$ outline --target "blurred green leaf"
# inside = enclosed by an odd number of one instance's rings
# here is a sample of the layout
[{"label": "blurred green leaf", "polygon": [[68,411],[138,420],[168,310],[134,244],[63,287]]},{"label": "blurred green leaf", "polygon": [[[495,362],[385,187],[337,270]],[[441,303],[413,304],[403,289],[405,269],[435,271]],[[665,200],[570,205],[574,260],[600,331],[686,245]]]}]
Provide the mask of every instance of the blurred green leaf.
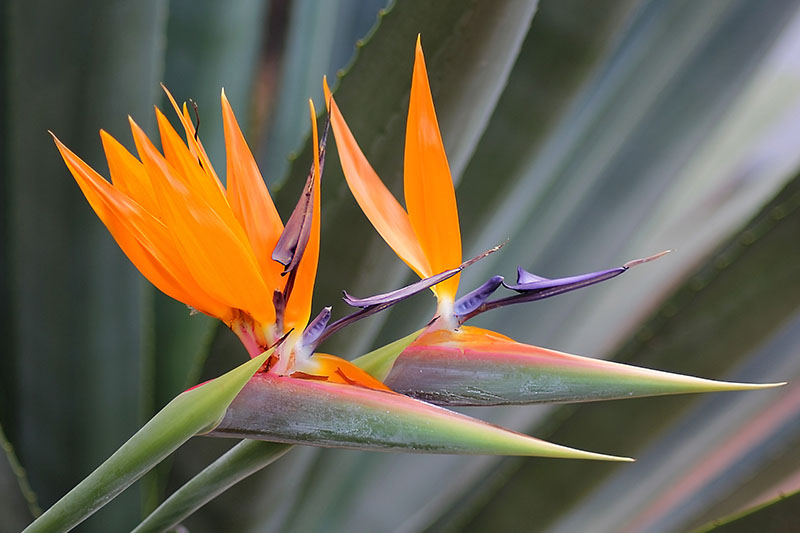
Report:
[{"label": "blurred green leaf", "polygon": [[385,6],[387,0],[328,0],[324,2],[313,0],[294,0],[291,4],[286,35],[285,51],[281,58],[279,82],[268,133],[262,152],[262,172],[270,186],[278,185],[283,182],[291,159],[297,157],[295,151],[301,149],[309,130],[308,121],[299,119],[306,116],[308,97],[319,103],[323,101],[321,81],[324,74],[333,79],[335,69],[344,66],[355,49],[354,45],[373,23],[380,8]]},{"label": "blurred green leaf", "polygon": [[197,103],[201,121],[199,134],[221,179],[225,176],[225,150],[220,103],[220,92],[223,86],[244,132],[250,128],[252,96],[260,49],[264,40],[270,2],[266,0],[240,0],[236,2],[220,2],[212,0],[171,0],[168,28],[164,82],[179,102],[191,99]]},{"label": "blurred green leaf", "polygon": [[714,521],[706,526],[696,530],[696,533],[745,533],[755,531],[766,533],[778,533],[792,530],[797,524],[800,519],[800,491],[796,491],[790,494],[780,496],[773,500],[742,512],[734,516]]},{"label": "blurred green leaf", "polygon": [[34,518],[41,514],[35,495],[30,487],[26,473],[17,458],[12,445],[7,439],[0,426],[0,446],[4,452],[0,460],[0,492],[3,496],[0,500],[0,513],[3,517],[4,527],[8,527],[15,531],[20,531]]},{"label": "blurred green leaf", "polygon": [[[148,295],[151,289],[129,263],[88,206],[60,160],[46,132],[52,130],[77,153],[101,171],[105,168],[98,131],[102,127],[126,141],[126,113],[149,117],[161,74],[166,24],[166,1],[160,0],[137,2],[87,0],[79,5],[38,1],[9,1],[3,22],[9,33],[4,45],[7,89],[7,115],[8,173],[2,177],[9,196],[9,236],[2,244],[8,248],[11,294],[8,316],[12,317],[14,345],[6,346],[5,353],[15,359],[15,374],[3,374],[3,390],[12,391],[14,420],[4,422],[43,506],[53,503],[136,429],[143,415],[141,385],[143,362],[150,347],[142,341],[149,326]],[[137,519],[139,512],[136,492],[125,495],[125,504],[102,514],[103,525],[88,525],[86,530],[120,530]]]},{"label": "blurred green leaf", "polygon": [[171,495],[133,531],[138,533],[167,531],[173,528],[199,508],[223,492],[243,479],[262,469],[281,457],[290,449],[291,445],[253,440],[243,440]]},{"label": "blurred green leaf", "polygon": [[[616,359],[661,367],[677,367],[702,375],[719,376],[738,362],[747,359],[756,348],[773,334],[785,318],[800,306],[800,286],[793,282],[800,274],[800,258],[796,240],[800,225],[800,178],[796,178],[745,227],[722,246],[663,304],[659,310],[619,352]],[[485,486],[492,487],[478,497],[485,502],[476,516],[470,520],[471,527],[479,528],[491,523],[495,527],[506,527],[517,510],[524,506],[526,515],[535,515],[543,525],[577,510],[571,508],[614,469],[588,467],[577,472],[571,465],[551,469],[549,465],[506,462],[495,482],[502,480],[502,487],[490,481]],[[630,454],[666,428],[693,402],[688,398],[674,398],[667,401],[655,399],[613,404],[604,408],[589,405],[562,409],[551,419],[549,437],[563,442],[578,438],[588,430],[592,431],[596,445],[615,443]],[[569,481],[580,475],[580,491],[569,490]],[[599,526],[600,517],[596,507],[591,519]],[[746,393],[750,395],[782,393],[780,388],[772,393]],[[775,366],[769,374],[778,379],[774,373],[779,367]],[[467,502],[462,502],[461,510],[468,510]],[[575,518],[588,518],[583,512]],[[732,405],[729,398],[723,405]],[[582,527],[573,522],[570,527]],[[619,498],[618,488],[613,497]]]},{"label": "blurred green leaf", "polygon": [[223,417],[228,406],[253,375],[271,354],[271,349],[223,375],[179,395],[163,408],[113,454],[88,476],[24,530],[30,533],[43,532],[68,531],[105,505],[185,442],[193,436],[213,430]]}]

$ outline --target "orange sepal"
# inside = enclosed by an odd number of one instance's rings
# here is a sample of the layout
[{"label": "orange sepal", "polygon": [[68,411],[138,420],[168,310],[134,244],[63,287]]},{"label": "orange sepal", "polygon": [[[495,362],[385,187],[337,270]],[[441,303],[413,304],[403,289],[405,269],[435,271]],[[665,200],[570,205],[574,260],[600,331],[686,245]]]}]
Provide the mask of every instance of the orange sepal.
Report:
[{"label": "orange sepal", "polygon": [[174,251],[172,240],[166,227],[131,198],[117,190],[65,146],[54,136],[56,144],[67,166],[90,204],[128,258],[146,278],[164,293],[200,311],[223,320],[230,320],[231,309],[200,290]]},{"label": "orange sepal", "polygon": [[227,199],[234,214],[246,232],[255,254],[265,281],[270,288],[276,289],[280,287],[282,266],[270,257],[283,229],[283,225],[252,154],[241,131],[230,104],[223,90],[221,100],[227,159]]},{"label": "orange sepal", "polygon": [[173,236],[175,245],[193,278],[210,294],[230,307],[243,310],[263,324],[273,322],[275,318],[272,303],[266,296],[272,293],[266,288],[252,250],[238,222],[232,227],[206,202],[204,197],[188,187],[184,179],[177,177],[175,170],[156,149],[141,129],[131,120],[131,125],[138,152],[149,175],[160,205],[165,224]]},{"label": "orange sepal", "polygon": [[[406,131],[406,139],[404,161],[404,189],[406,206],[411,224],[433,272],[438,272],[458,267],[461,262],[461,242],[455,193],[449,168],[436,116],[428,80],[421,44],[419,38],[417,42]],[[437,285],[434,289],[440,299],[453,300],[457,291],[459,274]]]},{"label": "orange sepal", "polygon": [[335,102],[330,96],[329,90],[325,84],[326,100],[330,106],[330,118],[337,145],[337,149],[344,174],[351,191],[362,210],[375,228],[385,241],[403,261],[407,263],[421,278],[429,277],[434,273],[420,245],[407,213],[382,182],[369,163],[358,145]]},{"label": "orange sepal", "polygon": [[155,217],[160,219],[160,208],[153,192],[149,177],[141,162],[137,159],[118,141],[105,131],[100,130],[101,139],[108,164],[112,182],[115,188],[132,199]]},{"label": "orange sepal", "polygon": [[218,189],[223,196],[225,191],[215,171],[199,138],[196,138],[196,131],[189,115],[188,108],[184,102],[183,109],[179,107],[173,96],[166,87],[162,83],[162,87],[179,118],[186,134],[187,145],[191,153],[199,160],[203,167],[203,169]]},{"label": "orange sepal", "polygon": [[240,225],[234,216],[223,192],[217,185],[215,179],[209,176],[172,126],[164,114],[157,108],[155,109],[163,153],[163,157],[174,170],[173,176],[183,182],[193,195],[198,197],[219,215],[226,224],[239,234],[239,239],[247,239],[243,231],[239,231]]}]

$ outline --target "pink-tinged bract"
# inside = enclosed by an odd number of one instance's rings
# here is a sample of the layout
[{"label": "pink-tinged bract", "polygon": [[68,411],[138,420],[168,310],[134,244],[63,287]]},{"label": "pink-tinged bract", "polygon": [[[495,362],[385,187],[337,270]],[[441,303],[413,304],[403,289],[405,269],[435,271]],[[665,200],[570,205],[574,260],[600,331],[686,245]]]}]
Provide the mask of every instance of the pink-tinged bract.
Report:
[{"label": "pink-tinged bract", "polygon": [[760,389],[778,386],[782,384],[753,384],[716,381],[644,368],[608,361],[568,354],[517,342],[497,333],[463,325],[458,331],[440,330],[423,334],[398,357],[385,382],[392,390],[439,405],[490,405],[593,401],[673,394]]}]

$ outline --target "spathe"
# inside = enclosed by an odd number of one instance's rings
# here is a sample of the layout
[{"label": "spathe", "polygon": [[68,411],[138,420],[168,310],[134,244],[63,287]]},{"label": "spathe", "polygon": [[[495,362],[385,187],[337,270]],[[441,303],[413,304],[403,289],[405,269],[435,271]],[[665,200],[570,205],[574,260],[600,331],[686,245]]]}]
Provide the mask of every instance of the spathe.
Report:
[{"label": "spathe", "polygon": [[478,328],[462,326],[458,331],[440,330],[422,335],[398,357],[385,382],[392,390],[439,405],[486,406],[490,405],[593,401],[673,394],[760,389],[779,386],[783,383],[754,384],[717,381],[638,367],[615,362],[567,354],[518,342],[499,334]]}]

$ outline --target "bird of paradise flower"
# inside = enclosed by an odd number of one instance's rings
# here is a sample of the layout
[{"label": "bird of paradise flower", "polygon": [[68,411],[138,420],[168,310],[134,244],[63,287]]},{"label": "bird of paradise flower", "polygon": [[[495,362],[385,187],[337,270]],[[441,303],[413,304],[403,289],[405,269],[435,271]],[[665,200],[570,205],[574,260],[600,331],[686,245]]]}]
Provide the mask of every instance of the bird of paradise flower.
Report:
[{"label": "bird of paradise flower", "polygon": [[512,432],[396,393],[360,367],[341,358],[316,351],[317,345],[327,336],[349,324],[458,274],[464,265],[458,265],[382,297],[382,301],[330,323],[331,310],[328,306],[310,321],[311,299],[319,256],[320,224],[320,181],[324,160],[325,132],[319,140],[313,103],[309,102],[315,156],[302,195],[284,227],[223,91],[221,98],[227,155],[227,188],[222,185],[198,137],[185,103],[181,109],[165,89],[185,131],[185,143],[159,109],[155,109],[163,155],[134,121],[130,121],[139,160],[107,133],[100,132],[113,183],[108,182],[58,140],[54,139],[64,161],[89,202],[130,260],[160,290],[198,311],[218,318],[237,334],[252,358],[271,348],[273,354],[229,406],[227,413],[210,434],[217,436],[247,437],[278,442],[371,449],[398,449],[439,453],[477,453],[535,455],[610,460],[630,459],[576,450]]},{"label": "bird of paradise flower", "polygon": [[160,290],[198,311],[217,318],[237,334],[252,358],[283,339],[270,362],[270,369],[279,374],[325,377],[329,381],[342,383],[355,382],[372,388],[387,389],[378,381],[341,358],[304,349],[304,331],[309,320],[319,252],[320,227],[319,218],[320,146],[314,121],[314,163],[300,203],[285,229],[223,91],[221,97],[227,158],[227,188],[223,187],[198,137],[185,104],[182,111],[167,90],[187,135],[185,144],[162,112],[155,108],[163,155],[159,152],[140,127],[130,118],[130,125],[141,162],[104,130],[100,132],[113,184],[110,184],[58,140],[54,139],[68,167],[93,208],[134,265]]},{"label": "bird of paradise flower", "polygon": [[[565,278],[548,279],[518,268],[517,283],[506,284],[502,276],[493,276],[476,289],[457,299],[458,274],[432,287],[438,302],[435,318],[425,333],[407,348],[392,365],[384,365],[377,376],[394,390],[442,405],[488,405],[543,402],[596,400],[677,393],[756,389],[779,385],[722,382],[668,373],[558,352],[517,342],[501,334],[462,324],[480,313],[510,305],[547,298],[614,278],[634,266],[654,260],[668,253],[663,252],[628,262],[619,267]],[[434,273],[457,267],[462,261],[461,240],[455,192],[431,94],[420,37],[417,38],[406,129],[404,160],[404,191],[406,210],[402,207],[375,172],[359,147],[325,81],[323,85],[340,161],[348,185],[360,207],[377,231],[401,259],[423,279]],[[388,301],[386,296],[356,298],[346,294],[345,301],[357,308]],[[513,291],[511,295],[491,300],[491,296],[502,286]]]}]

